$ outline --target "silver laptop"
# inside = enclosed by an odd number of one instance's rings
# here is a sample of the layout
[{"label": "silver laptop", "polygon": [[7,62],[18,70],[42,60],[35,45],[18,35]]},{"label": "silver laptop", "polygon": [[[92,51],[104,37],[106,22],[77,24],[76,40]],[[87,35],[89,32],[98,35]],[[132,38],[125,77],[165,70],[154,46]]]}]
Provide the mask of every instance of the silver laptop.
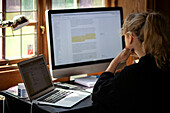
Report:
[{"label": "silver laptop", "polygon": [[25,85],[30,101],[34,100],[41,104],[51,105],[65,107],[71,107],[73,106],[90,95],[90,93],[86,92],[82,92],[80,91],[63,89],[59,88],[55,88],[53,83],[45,60],[43,55],[42,55],[35,57],[18,63],[18,67],[23,81]]}]

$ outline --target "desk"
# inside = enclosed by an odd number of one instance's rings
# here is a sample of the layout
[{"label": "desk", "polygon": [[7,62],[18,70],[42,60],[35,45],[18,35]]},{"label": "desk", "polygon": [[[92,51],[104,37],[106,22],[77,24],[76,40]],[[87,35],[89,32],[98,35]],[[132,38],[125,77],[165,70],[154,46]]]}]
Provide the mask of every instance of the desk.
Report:
[{"label": "desk", "polygon": [[[89,97],[85,99],[71,108],[64,108],[53,106],[43,105],[39,105],[33,104],[32,107],[32,113],[88,113],[92,113],[92,108],[93,110],[91,97]],[[4,113],[31,113],[30,111],[31,109],[31,102],[29,100],[23,99],[19,99],[18,96],[12,94],[7,92],[8,91],[1,91],[0,94],[4,96],[5,96],[6,100],[6,104],[5,108],[6,112]]]}]

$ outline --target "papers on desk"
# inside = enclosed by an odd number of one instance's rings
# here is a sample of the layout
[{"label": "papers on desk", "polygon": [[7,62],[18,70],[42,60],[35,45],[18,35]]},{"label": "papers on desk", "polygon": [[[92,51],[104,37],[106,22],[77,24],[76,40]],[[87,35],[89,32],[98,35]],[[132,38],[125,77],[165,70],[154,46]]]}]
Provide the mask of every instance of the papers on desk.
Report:
[{"label": "papers on desk", "polygon": [[75,83],[77,83],[83,85],[87,87],[93,87],[98,79],[98,77],[94,76],[89,76],[87,77],[77,78],[75,79]]},{"label": "papers on desk", "polygon": [[88,88],[84,90],[88,92],[91,93],[93,92],[93,86],[92,88]]},{"label": "papers on desk", "polygon": [[5,91],[7,91],[7,92],[12,94],[16,96],[18,96],[18,85],[16,86],[11,87]]}]

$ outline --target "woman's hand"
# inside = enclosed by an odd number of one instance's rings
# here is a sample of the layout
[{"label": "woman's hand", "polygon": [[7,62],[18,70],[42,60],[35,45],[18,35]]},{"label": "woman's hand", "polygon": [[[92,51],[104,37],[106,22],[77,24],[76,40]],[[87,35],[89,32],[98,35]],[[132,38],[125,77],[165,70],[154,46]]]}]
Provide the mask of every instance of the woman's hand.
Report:
[{"label": "woman's hand", "polygon": [[131,54],[131,50],[127,48],[125,48],[118,54],[119,55],[115,57],[117,58],[114,58],[106,70],[106,72],[110,72],[114,73],[116,70],[117,66],[121,63],[126,61],[130,55]]},{"label": "woman's hand", "polygon": [[115,59],[117,59],[119,63],[122,63],[126,61],[129,57],[131,53],[132,53],[130,49],[126,48],[124,48],[118,55]]}]

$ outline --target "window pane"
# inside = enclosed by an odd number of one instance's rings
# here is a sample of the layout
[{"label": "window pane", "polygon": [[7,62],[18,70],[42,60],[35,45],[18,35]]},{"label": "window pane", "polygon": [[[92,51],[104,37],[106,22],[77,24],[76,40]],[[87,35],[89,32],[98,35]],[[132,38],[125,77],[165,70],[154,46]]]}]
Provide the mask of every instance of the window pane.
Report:
[{"label": "window pane", "polygon": [[76,8],[76,6],[77,0],[66,0],[66,8]]},{"label": "window pane", "polygon": [[15,16],[20,15],[20,12],[16,12],[18,13],[6,13],[6,20],[12,20]]},{"label": "window pane", "polygon": [[6,29],[5,27],[6,36],[19,35],[20,35],[20,31],[22,30],[19,29],[15,31],[12,30],[11,27],[7,27]]},{"label": "window pane", "polygon": [[65,0],[52,0],[52,9],[61,9],[65,8]]},{"label": "window pane", "polygon": [[37,9],[37,5],[36,7],[37,3],[36,5],[36,0],[21,0],[22,7],[21,5],[22,9],[22,11],[32,11]]},{"label": "window pane", "polygon": [[35,35],[23,35],[22,38],[22,57],[26,57],[30,56],[35,55]]},{"label": "window pane", "polygon": [[[20,0],[6,0],[6,11],[9,12],[13,12],[20,11]],[[26,1],[27,1],[28,0],[26,0]]]},{"label": "window pane", "polygon": [[30,22],[36,22],[37,20],[37,13],[35,12],[22,12],[22,15],[25,15],[26,17],[29,21]]},{"label": "window pane", "polygon": [[31,34],[36,33],[36,31],[35,26],[26,26],[22,28],[22,34]]},{"label": "window pane", "polygon": [[2,20],[2,13],[0,13],[0,20]]},{"label": "window pane", "polygon": [[2,12],[2,0],[0,0],[0,12]]},{"label": "window pane", "polygon": [[2,59],[2,37],[0,37],[0,59]]},{"label": "window pane", "polygon": [[93,7],[93,0],[79,0],[79,7],[82,8],[88,8]]},{"label": "window pane", "polygon": [[20,36],[15,36],[17,37],[6,37],[6,42],[5,47],[6,45],[6,52],[5,50],[6,55],[6,59],[12,59],[21,58],[20,53],[20,48],[21,50],[20,43]]},{"label": "window pane", "polygon": [[105,5],[105,0],[93,0],[93,7],[104,7],[105,6],[104,3]]}]

